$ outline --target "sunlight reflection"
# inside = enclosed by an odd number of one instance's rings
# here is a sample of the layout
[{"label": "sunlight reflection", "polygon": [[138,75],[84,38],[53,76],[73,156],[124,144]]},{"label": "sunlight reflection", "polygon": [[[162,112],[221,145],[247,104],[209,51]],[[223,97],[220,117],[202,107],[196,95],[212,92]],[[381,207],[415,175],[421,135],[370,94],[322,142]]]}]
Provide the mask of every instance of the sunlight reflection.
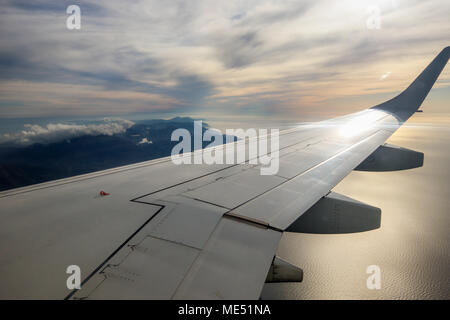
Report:
[{"label": "sunlight reflection", "polygon": [[360,115],[350,120],[341,127],[339,131],[340,135],[346,137],[352,137],[360,134],[373,128],[378,120],[385,116],[385,113],[375,110],[368,110]]}]

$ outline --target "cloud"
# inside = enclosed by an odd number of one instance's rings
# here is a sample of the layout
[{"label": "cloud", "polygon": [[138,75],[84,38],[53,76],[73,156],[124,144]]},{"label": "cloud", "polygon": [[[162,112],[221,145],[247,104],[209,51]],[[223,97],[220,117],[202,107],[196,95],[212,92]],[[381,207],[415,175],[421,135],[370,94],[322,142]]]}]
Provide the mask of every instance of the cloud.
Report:
[{"label": "cloud", "polygon": [[148,140],[147,138],[143,138],[139,143],[138,141],[138,145],[145,144],[152,144],[153,142]]},{"label": "cloud", "polygon": [[[78,115],[102,115],[141,112],[156,112],[170,115],[203,114],[240,114],[242,110],[257,115],[274,114],[297,115],[328,107],[327,102],[355,95],[395,91],[394,86],[404,87],[448,41],[450,26],[447,15],[450,5],[447,0],[427,1],[346,0],[340,1],[251,0],[243,1],[174,0],[169,3],[156,0],[135,0],[129,3],[117,0],[77,1],[82,13],[81,30],[67,30],[65,26],[67,1],[38,0],[34,1],[0,1],[0,117],[43,117],[56,114],[63,116]],[[380,6],[381,12],[381,30],[368,30],[366,26],[368,4]],[[378,82],[378,76],[389,69],[395,76],[384,82]],[[20,84],[24,86],[13,94],[2,89]],[[381,83],[379,90],[373,90],[373,82]],[[28,90],[40,87],[45,94]]]},{"label": "cloud", "polygon": [[[7,0],[5,1],[10,7],[32,12],[43,12],[60,13],[61,11],[65,11],[68,6],[72,4],[73,1],[67,0],[54,1],[42,0],[26,1],[28,0]],[[76,1],[83,6],[83,11],[98,15],[104,11],[103,8],[87,1]]]},{"label": "cloud", "polygon": [[111,119],[105,118],[104,123],[98,124],[80,125],[74,124],[52,123],[48,124],[44,127],[39,125],[26,124],[24,130],[14,134],[3,134],[0,138],[0,143],[9,143],[23,145],[30,145],[36,143],[46,144],[69,139],[86,135],[91,136],[106,135],[110,136],[122,133],[135,124],[131,121],[123,119]]},{"label": "cloud", "polygon": [[387,72],[381,76],[380,79],[380,80],[384,80],[390,76],[391,72]]}]

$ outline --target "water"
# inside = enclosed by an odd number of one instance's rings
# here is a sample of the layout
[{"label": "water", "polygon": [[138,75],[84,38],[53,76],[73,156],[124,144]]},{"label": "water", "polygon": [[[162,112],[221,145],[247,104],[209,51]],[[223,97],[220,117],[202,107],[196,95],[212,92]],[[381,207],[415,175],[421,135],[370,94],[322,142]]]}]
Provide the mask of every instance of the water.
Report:
[{"label": "water", "polygon": [[[450,222],[450,127],[418,127],[410,126],[401,129],[387,142],[426,153],[423,168],[397,172],[375,173],[353,172],[333,190],[382,209],[382,226],[378,230],[362,233],[342,235],[313,235],[288,233],[284,235],[277,255],[304,269],[304,281],[299,284],[269,284],[264,287],[262,299],[450,299],[450,256],[449,252],[450,236],[449,230]],[[381,290],[368,290],[366,284],[366,268],[370,265],[378,265],[381,269]],[[422,118],[413,118],[408,123],[420,122]]]}]

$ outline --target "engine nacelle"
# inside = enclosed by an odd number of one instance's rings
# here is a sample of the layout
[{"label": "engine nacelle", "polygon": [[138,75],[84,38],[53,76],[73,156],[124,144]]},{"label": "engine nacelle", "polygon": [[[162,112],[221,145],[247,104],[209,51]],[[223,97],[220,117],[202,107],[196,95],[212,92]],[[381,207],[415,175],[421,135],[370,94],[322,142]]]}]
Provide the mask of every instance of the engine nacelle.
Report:
[{"label": "engine nacelle", "polygon": [[321,199],[313,206],[308,210],[285,230],[289,232],[305,233],[324,234],[331,234],[352,233],[373,230],[379,228],[381,224],[381,210],[377,208],[336,193],[332,192]]},{"label": "engine nacelle", "polygon": [[268,283],[292,282],[302,282],[303,278],[303,270],[298,267],[291,264],[285,261],[277,256],[275,256],[273,260],[270,268],[265,282]]},{"label": "engine nacelle", "polygon": [[392,145],[384,144],[379,147],[358,166],[353,170],[362,171],[393,171],[410,169],[423,166],[424,157],[423,153]]}]

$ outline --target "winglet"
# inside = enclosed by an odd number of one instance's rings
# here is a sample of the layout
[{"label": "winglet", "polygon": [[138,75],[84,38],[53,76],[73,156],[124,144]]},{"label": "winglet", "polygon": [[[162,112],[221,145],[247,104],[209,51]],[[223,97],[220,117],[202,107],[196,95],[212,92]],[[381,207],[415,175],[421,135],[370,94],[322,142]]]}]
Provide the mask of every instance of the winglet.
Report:
[{"label": "winglet", "polygon": [[435,58],[409,86],[404,91],[394,98],[372,108],[373,109],[378,109],[387,111],[392,113],[399,117],[401,121],[406,121],[414,112],[418,110],[440,74],[448,62],[450,55],[450,45],[441,51]]}]

